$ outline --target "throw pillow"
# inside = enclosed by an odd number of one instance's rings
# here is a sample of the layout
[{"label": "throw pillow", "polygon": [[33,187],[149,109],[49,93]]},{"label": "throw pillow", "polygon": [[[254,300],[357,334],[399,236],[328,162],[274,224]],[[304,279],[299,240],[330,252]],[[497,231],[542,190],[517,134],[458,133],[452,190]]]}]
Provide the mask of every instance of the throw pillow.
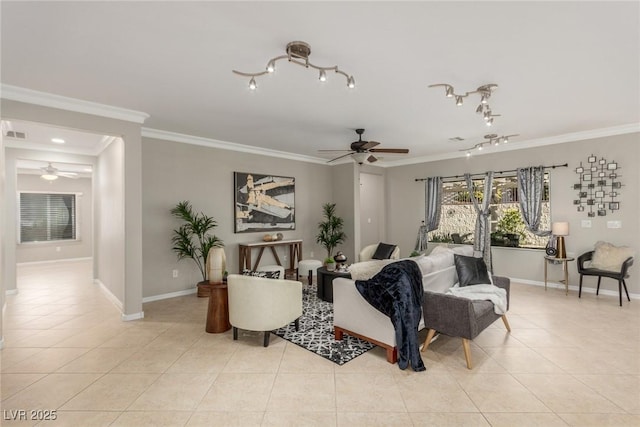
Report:
[{"label": "throw pillow", "polygon": [[623,262],[628,258],[634,256],[634,251],[632,248],[624,246],[618,247],[606,242],[600,241],[596,243],[590,267],[608,271],[620,271]]},{"label": "throw pillow", "polygon": [[390,258],[394,251],[396,247],[396,245],[392,245],[384,243],[379,243],[374,254],[373,253],[372,259],[376,259],[380,260],[385,259],[390,259]]},{"label": "throw pillow", "polygon": [[242,275],[248,276],[265,278],[274,279],[280,279],[280,272],[278,271],[255,271],[247,269],[243,269]]},{"label": "throw pillow", "polygon": [[491,282],[486,265],[483,259],[455,254],[454,257],[454,261],[459,283],[461,287],[478,284],[490,284]]}]

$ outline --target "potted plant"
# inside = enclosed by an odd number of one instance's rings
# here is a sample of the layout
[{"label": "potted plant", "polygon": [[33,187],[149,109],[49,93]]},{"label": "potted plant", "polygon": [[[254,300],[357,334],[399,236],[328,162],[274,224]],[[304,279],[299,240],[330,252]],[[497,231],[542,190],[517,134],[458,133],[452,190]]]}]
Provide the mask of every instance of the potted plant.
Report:
[{"label": "potted plant", "polygon": [[319,231],[315,241],[320,244],[327,250],[327,258],[325,261],[325,265],[330,258],[333,263],[332,255],[334,250],[337,246],[345,241],[347,237],[343,230],[344,220],[335,214],[336,204],[334,203],[325,203],[323,206],[323,215],[325,220],[319,223],[318,226]]},{"label": "potted plant", "polygon": [[336,264],[333,258],[329,257],[327,257],[324,262],[325,262],[325,266],[328,271],[334,271],[336,267]]},{"label": "potted plant", "polygon": [[[520,239],[525,237],[525,224],[518,209],[506,209],[497,224],[497,233],[501,234],[504,240],[504,246],[518,247]],[[500,236],[494,236],[497,238]]]},{"label": "potted plant", "polygon": [[224,246],[223,241],[210,232],[217,226],[217,221],[201,212],[195,213],[189,201],[181,201],[175,207],[171,209],[171,215],[183,222],[178,228],[173,230],[172,244],[173,244],[172,250],[177,254],[178,260],[191,258],[197,266],[202,276],[202,282],[198,282],[198,296],[208,296],[208,289],[203,285],[208,285],[208,272],[206,266],[206,261],[210,249],[215,248],[221,248]]}]

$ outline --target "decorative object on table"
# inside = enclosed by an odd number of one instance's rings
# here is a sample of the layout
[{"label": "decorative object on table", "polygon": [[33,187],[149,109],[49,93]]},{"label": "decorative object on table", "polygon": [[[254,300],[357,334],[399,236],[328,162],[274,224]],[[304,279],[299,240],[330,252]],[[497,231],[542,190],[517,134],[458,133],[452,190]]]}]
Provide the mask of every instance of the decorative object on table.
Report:
[{"label": "decorative object on table", "polygon": [[367,352],[376,346],[366,341],[346,334],[341,341],[335,341],[333,318],[333,303],[323,301],[317,297],[317,289],[315,283],[303,288],[303,313],[299,320],[299,331],[295,330],[294,325],[290,324],[282,328],[273,331],[274,334],[303,348],[337,364],[342,365]]},{"label": "decorative object on table", "polygon": [[172,216],[184,222],[178,228],[173,230],[172,244],[173,244],[172,250],[177,254],[179,260],[188,258],[192,259],[197,266],[202,276],[202,281],[197,284],[199,297],[204,297],[209,295],[209,287],[208,273],[206,262],[210,249],[215,248],[222,248],[224,245],[223,241],[210,232],[217,226],[217,222],[213,218],[208,216],[201,212],[194,212],[192,205],[189,201],[181,201],[170,211]]},{"label": "decorative object on table", "polygon": [[271,234],[267,234],[263,237],[263,241],[267,242],[271,242],[272,240],[272,236]]},{"label": "decorative object on table", "polygon": [[569,222],[554,222],[552,225],[552,235],[557,236],[556,245],[556,258],[566,258],[566,250],[564,237],[569,235]]},{"label": "decorative object on table", "polygon": [[336,268],[336,264],[333,258],[328,257],[328,258],[325,259],[325,266],[328,271],[334,271]]},{"label": "decorative object on table", "polygon": [[325,203],[323,206],[323,216],[326,219],[318,224],[318,229],[319,231],[316,237],[316,241],[327,250],[327,259],[332,258],[333,250],[339,245],[345,241],[347,237],[343,230],[344,220],[335,214],[336,208],[336,203]]},{"label": "decorative object on table", "polygon": [[577,212],[585,212],[585,206],[588,207],[587,217],[606,216],[608,210],[612,213],[620,209],[620,203],[616,200],[620,195],[620,190],[622,185],[618,171],[620,168],[617,162],[613,161],[610,162],[603,158],[599,160],[592,154],[587,159],[587,165],[580,164],[575,170],[579,177],[580,182],[573,185],[573,189],[577,191],[577,198],[573,200],[573,204],[577,206]]},{"label": "decorative object on table", "polygon": [[206,264],[208,273],[209,283],[214,284],[218,284],[223,282],[224,275],[226,268],[226,257],[225,252],[223,247],[214,247],[209,250],[208,255],[206,260]]},{"label": "decorative object on table", "polygon": [[339,271],[343,271],[347,270],[345,265],[347,260],[346,254],[345,256],[340,250],[334,257],[334,261],[337,263],[336,268]]},{"label": "decorative object on table", "polygon": [[253,90],[257,89],[257,82],[254,78],[267,74],[276,72],[276,62],[286,58],[289,63],[300,65],[308,69],[312,68],[319,71],[319,81],[324,82],[328,79],[327,72],[343,75],[346,79],[346,86],[351,89],[355,87],[355,80],[353,76],[346,73],[336,66],[324,67],[315,65],[309,62],[309,57],[311,53],[311,48],[308,43],[301,41],[292,41],[287,44],[285,49],[286,55],[276,56],[268,61],[265,70],[254,73],[249,73],[233,70],[231,71],[239,76],[250,77],[248,89]]},{"label": "decorative object on table", "polygon": [[545,251],[548,256],[555,256],[557,253],[556,244],[556,240],[552,234],[549,239],[545,248]]},{"label": "decorative object on table", "polygon": [[273,239],[272,231],[283,230],[295,230],[295,178],[251,173],[234,172],[235,233],[269,231]]}]

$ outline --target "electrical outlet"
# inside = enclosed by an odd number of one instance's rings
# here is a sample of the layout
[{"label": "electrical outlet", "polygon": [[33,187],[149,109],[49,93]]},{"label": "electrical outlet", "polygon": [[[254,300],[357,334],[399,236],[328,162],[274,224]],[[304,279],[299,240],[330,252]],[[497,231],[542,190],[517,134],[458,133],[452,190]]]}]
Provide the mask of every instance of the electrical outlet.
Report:
[{"label": "electrical outlet", "polygon": [[622,224],[621,221],[607,221],[607,228],[622,228]]},{"label": "electrical outlet", "polygon": [[173,278],[177,278],[178,276],[178,270],[176,269],[175,268],[172,272]]},{"label": "electrical outlet", "polygon": [[590,228],[592,227],[592,223],[591,220],[581,220],[581,227],[584,228]]}]

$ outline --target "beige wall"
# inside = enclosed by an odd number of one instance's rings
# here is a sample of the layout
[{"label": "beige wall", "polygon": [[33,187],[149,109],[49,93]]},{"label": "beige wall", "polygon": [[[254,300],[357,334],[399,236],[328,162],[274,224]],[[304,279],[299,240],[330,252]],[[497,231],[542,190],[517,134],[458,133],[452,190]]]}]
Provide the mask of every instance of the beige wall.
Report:
[{"label": "beige wall", "polygon": [[[198,269],[191,260],[178,261],[171,249],[172,230],[180,224],[170,216],[170,210],[178,201],[189,200],[195,209],[213,217],[219,223],[214,233],[224,241],[227,260],[227,270],[235,273],[238,269],[238,243],[260,242],[265,233],[258,232],[234,234],[234,211],[233,172],[249,172],[294,177],[296,186],[295,199],[296,230],[282,231],[285,239],[303,239],[303,258],[311,258],[322,259],[324,252],[315,241],[318,223],[322,218],[322,204],[332,200],[332,170],[329,166],[188,144],[154,139],[144,138],[142,146],[142,161],[143,257],[144,297],[149,297],[188,290],[201,280]],[[275,263],[269,250],[264,252],[261,265]],[[172,277],[173,268],[180,272],[177,278]],[[281,248],[279,254],[281,261],[285,251]]]},{"label": "beige wall", "polygon": [[6,205],[5,192],[5,175],[6,171],[5,160],[4,136],[0,133],[0,349],[3,348],[4,341],[3,326],[3,317],[2,313],[4,312],[6,285],[5,280],[6,270],[5,251],[4,249],[6,236],[5,235],[6,226],[5,217],[5,209]]},{"label": "beige wall", "polygon": [[17,191],[57,192],[64,193],[82,193],[76,200],[76,208],[77,214],[76,221],[79,240],[36,243],[17,244],[16,257],[17,263],[48,261],[92,257],[92,234],[93,230],[92,217],[92,186],[91,179],[84,178],[80,179],[70,179],[62,177],[54,181],[44,181],[39,175],[19,174],[17,178]]},{"label": "beige wall", "polygon": [[[415,178],[458,175],[468,172],[479,173],[491,170],[508,170],[520,167],[569,163],[569,167],[550,170],[551,200],[551,221],[570,221],[570,235],[566,239],[567,251],[576,256],[592,248],[594,243],[599,240],[632,247],[640,255],[640,201],[640,134],[635,133],[546,146],[471,157],[389,168],[387,172],[388,195],[387,203],[389,222],[388,236],[403,247],[413,246],[420,222],[424,217],[424,182],[415,182]],[[581,161],[584,165],[589,154],[619,163],[622,185],[620,201],[621,211],[612,214],[609,210],[606,217],[587,218],[586,212],[577,212],[572,201],[577,197],[572,185],[579,182],[575,169]],[[493,248],[494,269],[496,273],[511,277],[534,281],[543,281],[543,253],[537,250]],[[631,293],[640,294],[640,274],[635,266],[627,283]],[[578,285],[577,263],[572,262],[569,268],[571,285]],[[617,283],[604,279],[601,288],[617,292]],[[622,229],[607,229],[607,221],[618,220],[622,222]],[[592,228],[581,228],[582,219],[591,219]],[[595,287],[595,279],[585,277],[584,286]],[[556,267],[550,266],[550,271],[559,279],[560,271],[551,269]]]}]

